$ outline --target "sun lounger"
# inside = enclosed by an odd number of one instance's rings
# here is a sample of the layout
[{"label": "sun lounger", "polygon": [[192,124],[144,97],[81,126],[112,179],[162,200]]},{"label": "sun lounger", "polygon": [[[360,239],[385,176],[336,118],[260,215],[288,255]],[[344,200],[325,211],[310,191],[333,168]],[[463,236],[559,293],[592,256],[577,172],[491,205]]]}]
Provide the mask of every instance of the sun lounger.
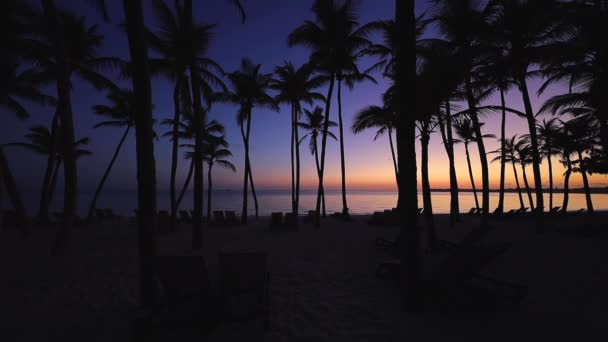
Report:
[{"label": "sun lounger", "polygon": [[303,222],[306,223],[313,223],[315,219],[316,215],[316,211],[314,210],[309,210],[307,215],[304,217],[303,218]]},{"label": "sun lounger", "polygon": [[475,214],[477,210],[478,209],[474,207],[470,209],[468,213],[467,211],[467,215],[475,215]]},{"label": "sun lounger", "polygon": [[283,213],[281,212],[273,212],[272,214],[271,212],[270,229],[272,231],[276,231],[280,230],[282,223]]},{"label": "sun lounger", "polygon": [[216,224],[224,224],[226,220],[225,221],[225,217],[223,211],[217,210],[218,211],[213,211],[213,219]]},{"label": "sun lounger", "polygon": [[193,222],[192,218],[187,210],[182,210],[179,212],[180,216],[180,220],[181,222],[186,224],[190,224]]},{"label": "sun lounger", "polygon": [[226,224],[233,225],[238,225],[239,223],[235,211],[225,211],[225,218]]},{"label": "sun lounger", "polygon": [[285,228],[288,230],[297,230],[298,222],[298,215],[293,213],[294,212],[289,212],[285,214]]}]

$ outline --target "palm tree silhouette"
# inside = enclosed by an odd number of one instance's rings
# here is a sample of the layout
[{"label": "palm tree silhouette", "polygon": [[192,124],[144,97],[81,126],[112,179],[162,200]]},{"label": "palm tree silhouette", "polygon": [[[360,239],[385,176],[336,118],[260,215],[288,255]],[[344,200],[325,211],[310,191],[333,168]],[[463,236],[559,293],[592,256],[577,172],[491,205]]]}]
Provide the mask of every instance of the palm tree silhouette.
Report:
[{"label": "palm tree silhouette", "polygon": [[232,154],[228,148],[230,146],[223,136],[208,141],[205,147],[205,151],[204,160],[209,164],[208,173],[208,180],[207,213],[207,217],[211,219],[211,210],[212,206],[211,202],[212,196],[212,167],[217,164],[217,165],[230,170],[236,172],[235,166],[229,161],[224,158],[232,157]]},{"label": "palm tree silhouette", "polygon": [[539,146],[543,156],[547,159],[549,182],[549,209],[553,209],[553,195],[554,191],[553,184],[553,176],[552,157],[559,153],[559,152],[554,145],[554,143],[559,132],[558,119],[554,118],[547,120],[543,119],[542,123],[537,124],[539,142]]},{"label": "palm tree silhouette", "polygon": [[[476,208],[478,209],[480,208],[471,165],[469,150],[468,145],[472,142],[476,142],[477,139],[476,130],[473,123],[471,119],[467,118],[464,118],[456,121],[454,126],[455,132],[459,139],[454,140],[454,143],[463,143],[465,147],[465,151],[471,184],[475,200]],[[486,134],[481,136],[484,138],[495,138],[495,136],[491,134]],[[484,126],[484,123],[479,123],[480,128]]]},{"label": "palm tree silhouette", "polygon": [[245,159],[242,215],[241,220],[242,224],[247,224],[247,189],[250,182],[252,189],[252,193],[254,197],[256,217],[258,217],[258,209],[257,200],[255,193],[249,153],[252,113],[253,107],[262,108],[269,108],[273,110],[279,110],[275,101],[267,92],[273,83],[271,74],[265,74],[260,72],[261,64],[254,64],[249,58],[244,58],[241,63],[240,69],[227,75],[231,90],[217,95],[217,99],[221,101],[234,103],[239,105],[239,109],[237,113],[237,121],[239,125],[245,149]]},{"label": "palm tree silhouette", "polygon": [[578,159],[570,161],[574,166],[571,171],[581,173],[585,194],[587,209],[590,213],[594,211],[591,195],[588,177],[588,168],[587,170],[588,158],[584,158],[584,154],[593,149],[597,142],[596,132],[598,131],[594,118],[590,116],[581,116],[563,123],[565,133],[570,140],[571,150]]},{"label": "palm tree silhouette", "polygon": [[162,57],[150,59],[151,72],[164,74],[174,82],[173,99],[174,107],[173,124],[171,169],[170,180],[170,197],[171,211],[170,230],[175,231],[177,210],[176,181],[179,148],[178,123],[182,112],[192,110],[191,95],[184,93],[189,92],[188,85],[189,78],[186,74],[191,56],[195,56],[197,64],[201,89],[205,99],[209,101],[215,88],[225,89],[223,82],[215,73],[223,73],[222,68],[210,58],[205,57],[212,35],[212,31],[215,25],[192,24],[191,31],[186,29],[186,15],[184,7],[177,2],[175,4],[175,14],[163,0],[156,0],[153,7],[159,24],[156,32],[148,32],[149,46]]},{"label": "palm tree silhouette", "polygon": [[135,116],[134,107],[135,100],[133,92],[128,89],[124,89],[114,88],[108,93],[107,97],[110,103],[109,105],[95,105],[93,108],[94,113],[107,119],[96,124],[93,128],[106,127],[125,127],[124,132],[106,169],[96,189],[88,211],[87,219],[92,221],[96,207],[96,203],[107,179],[125,141],[131,129],[134,125]]},{"label": "palm tree silhouette", "polygon": [[526,166],[534,162],[531,155],[531,147],[528,135],[524,135],[516,142],[514,148],[517,155],[518,160],[522,169],[522,174],[531,210],[534,211],[534,202],[532,197],[531,190],[528,180],[526,170]]},{"label": "palm tree silhouette", "polygon": [[[520,205],[520,209],[524,209],[525,207],[524,203],[518,175],[516,165],[519,161],[517,156],[517,152],[515,147],[517,140],[517,135],[515,135],[510,138],[506,139],[505,143],[501,143],[501,149],[489,152],[495,154],[500,154],[492,160],[492,162],[499,161],[502,163],[510,163],[512,167],[514,178],[516,184],[516,188]],[[504,155],[502,147],[504,144]]]},{"label": "palm tree silhouette", "polygon": [[[316,0],[311,8],[315,16],[315,22],[307,20],[288,35],[288,46],[302,45],[311,49],[310,63],[314,65],[315,69],[327,77],[329,84],[325,107],[325,123],[330,123],[330,106],[335,85],[335,81],[338,81],[338,112],[341,132],[343,131],[341,107],[341,83],[348,74],[359,79],[360,73],[355,63],[359,53],[371,44],[366,38],[370,28],[366,26],[359,27],[357,18],[358,6],[355,1],[348,0],[339,4],[333,0]],[[315,222],[316,227],[320,225],[320,213],[322,185],[324,176],[327,135],[324,127],[321,145],[319,183],[316,212],[317,216]],[[344,153],[342,134],[341,135],[341,158],[343,215],[348,218],[348,208],[346,200]]]},{"label": "palm tree silhouette", "polygon": [[393,133],[395,129],[396,121],[396,114],[393,109],[387,103],[387,97],[385,93],[383,106],[371,105],[361,109],[356,115],[352,127],[354,133],[357,134],[369,129],[377,129],[374,139],[375,140],[386,133],[388,138],[394,170],[396,181],[398,181],[399,175],[396,155],[393,140]]},{"label": "palm tree silhouette", "polygon": [[558,154],[561,163],[566,169],[564,173],[563,198],[561,209],[562,214],[566,214],[567,212],[569,201],[569,183],[570,177],[573,171],[573,164],[570,156],[574,153],[574,145],[571,139],[571,134],[569,131],[567,123],[561,122],[561,126],[555,138],[554,143],[555,148],[558,150]]},{"label": "palm tree silhouette", "polygon": [[[302,113],[301,102],[311,105],[318,100],[322,101],[326,98],[321,94],[313,90],[317,88],[324,82],[324,77],[312,75],[313,69],[310,64],[305,64],[296,69],[293,64],[289,62],[285,62],[285,64],[275,68],[276,79],[273,81],[272,88],[278,90],[279,94],[276,97],[276,101],[280,103],[285,103],[291,105],[291,156],[292,190],[292,213],[297,214],[299,210],[300,168],[300,157],[298,124],[298,120]],[[295,152],[295,166],[294,163],[294,150]]]},{"label": "palm tree silhouette", "polygon": [[[307,138],[309,138],[309,149],[315,160],[317,174],[319,174],[320,166],[318,148],[318,141],[317,139],[320,133],[322,134],[325,125],[323,113],[323,108],[317,106],[311,111],[307,109],[304,109],[305,118],[305,122],[299,122],[297,127],[304,129],[306,132],[299,141],[298,144],[300,144]],[[326,218],[326,212],[324,192],[324,188],[321,189],[322,216]],[[336,127],[337,123],[331,121],[327,124],[327,128]],[[326,132],[331,139],[337,140],[336,136],[330,131]]]}]

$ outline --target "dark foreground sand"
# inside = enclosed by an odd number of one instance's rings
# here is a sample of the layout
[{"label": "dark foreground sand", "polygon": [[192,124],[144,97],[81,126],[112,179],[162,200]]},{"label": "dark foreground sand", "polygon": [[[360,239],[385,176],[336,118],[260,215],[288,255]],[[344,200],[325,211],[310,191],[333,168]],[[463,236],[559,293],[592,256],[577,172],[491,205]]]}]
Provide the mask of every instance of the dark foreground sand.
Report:
[{"label": "dark foreground sand", "polygon": [[[272,233],[268,231],[268,219],[262,219],[246,227],[210,228],[205,233],[205,254],[210,265],[217,263],[217,251],[262,250],[268,252],[271,274],[271,326],[266,335],[255,325],[230,325],[221,327],[209,340],[214,341],[532,341],[608,341],[608,239],[602,228],[607,229],[608,214],[600,213],[594,215],[550,218],[544,235],[535,234],[531,219],[525,218],[493,222],[493,230],[485,240],[514,242],[513,247],[486,270],[489,275],[529,286],[529,296],[518,306],[506,306],[497,312],[445,314],[429,312],[418,315],[402,313],[399,304],[399,292],[392,283],[376,278],[374,274],[378,260],[385,256],[373,244],[378,235],[393,239],[398,228],[368,226],[366,217],[357,217],[350,223],[328,218],[319,231],[303,223],[299,232]],[[129,321],[136,311],[137,264],[135,226],[129,218],[107,223],[85,226],[75,229],[65,258],[50,258],[48,254],[53,235],[49,231],[35,230],[26,241],[8,232],[0,233],[0,341],[121,341],[127,339]],[[159,238],[159,253],[164,254],[193,254],[189,247],[190,227],[180,226],[179,233]],[[478,218],[466,218],[454,229],[448,228],[446,216],[436,215],[439,238],[456,241],[477,223]],[[600,230],[594,234],[564,234],[557,229]]]}]

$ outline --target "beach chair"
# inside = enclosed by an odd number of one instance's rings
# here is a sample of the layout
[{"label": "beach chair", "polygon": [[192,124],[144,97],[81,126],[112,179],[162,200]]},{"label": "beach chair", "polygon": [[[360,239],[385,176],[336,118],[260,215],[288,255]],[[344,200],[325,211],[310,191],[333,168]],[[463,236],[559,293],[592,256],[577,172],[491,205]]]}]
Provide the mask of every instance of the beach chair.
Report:
[{"label": "beach chair", "polygon": [[272,231],[276,231],[280,230],[282,225],[283,213],[281,212],[273,212],[272,214],[271,212],[270,226],[270,230]]},{"label": "beach chair", "polygon": [[180,213],[180,220],[181,222],[186,224],[190,224],[193,222],[192,217],[187,210],[180,210],[179,215]]},{"label": "beach chair", "polygon": [[158,226],[157,228],[159,233],[163,233],[164,234],[169,232],[170,221],[170,217],[167,210],[160,210],[158,213],[157,218],[157,222]]},{"label": "beach chair", "polygon": [[306,223],[313,223],[315,219],[316,215],[316,211],[314,210],[309,210],[307,215],[303,218],[303,222]]},{"label": "beach chair", "polygon": [[288,230],[297,230],[298,222],[298,215],[293,213],[294,212],[287,212],[285,215],[285,228]]},{"label": "beach chair", "polygon": [[377,211],[373,213],[371,218],[369,222],[368,223],[372,225],[384,225],[386,222],[386,218],[384,212],[381,212]]},{"label": "beach chair", "polygon": [[225,211],[225,219],[227,224],[232,225],[238,225],[239,223],[235,211]]},{"label": "beach chair", "polygon": [[424,210],[424,208],[418,208],[417,214],[418,213],[419,214],[423,214]]},{"label": "beach chair", "polygon": [[560,212],[561,207],[559,206],[551,208],[551,211],[550,209],[549,214],[556,214]]},{"label": "beach chair", "polygon": [[222,312],[222,317],[227,320],[231,321],[254,320],[261,319],[266,330],[269,326],[269,283],[270,275],[267,268],[267,255],[263,252],[242,252],[240,253],[220,253],[219,258],[219,287]]},{"label": "beach chair", "polygon": [[474,207],[470,209],[468,213],[467,211],[467,215],[471,216],[475,214],[477,210],[477,209],[478,208]]},{"label": "beach chair", "polygon": [[220,210],[215,210],[217,211],[213,211],[213,218],[215,223],[218,224],[224,224],[225,222],[224,212]]},{"label": "beach chair", "polygon": [[95,212],[95,217],[97,218],[98,222],[103,222],[106,217],[105,213],[103,209],[96,209]]}]

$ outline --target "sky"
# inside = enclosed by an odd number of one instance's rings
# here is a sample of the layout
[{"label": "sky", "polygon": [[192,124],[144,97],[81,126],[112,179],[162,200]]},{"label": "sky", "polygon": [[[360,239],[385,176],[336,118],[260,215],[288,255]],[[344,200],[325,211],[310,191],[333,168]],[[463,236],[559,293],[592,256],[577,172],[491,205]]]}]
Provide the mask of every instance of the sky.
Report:
[{"label": "sky", "polygon": [[[210,45],[209,56],[229,72],[237,69],[243,56],[260,65],[263,72],[270,72],[285,61],[290,61],[298,66],[307,61],[310,51],[301,47],[288,48],[287,35],[307,19],[314,19],[311,10],[312,0],[285,1],[281,0],[243,0],[248,20],[242,25],[238,12],[225,1],[217,0],[194,1],[195,21],[216,24],[215,35]],[[387,137],[383,136],[374,142],[375,131],[354,135],[350,127],[357,111],[370,104],[381,104],[381,96],[390,84],[379,75],[374,75],[379,82],[358,84],[353,90],[343,89],[343,106],[347,185],[349,189],[396,190],[394,175]],[[278,112],[254,109],[251,136],[252,171],[257,189],[290,189],[290,109],[284,104]],[[80,191],[93,191],[113,154],[123,131],[116,128],[92,128],[101,119],[93,114],[91,106],[106,103],[105,94],[74,78],[72,95],[76,137],[90,137],[92,155],[78,160],[78,181]],[[114,56],[129,59],[126,36],[119,27],[123,19],[122,1],[107,0],[111,17],[110,23],[105,23],[88,1],[56,0],[59,6],[70,9],[86,17],[88,25],[97,24],[106,37],[99,56]],[[217,103],[208,116],[226,125],[226,136],[234,156],[231,160],[237,168],[237,173],[214,167],[213,175],[215,189],[239,189],[242,185],[244,158],[243,145],[236,121],[237,106]],[[6,153],[21,190],[38,190],[42,182],[46,158],[15,147],[6,147]],[[3,124],[0,128],[0,144],[21,141],[28,128],[35,124],[50,125],[54,108],[29,106],[33,116],[22,122],[9,113],[2,112]],[[132,131],[121,152],[106,185],[107,189],[136,189],[135,135]],[[439,134],[432,134],[429,155],[430,182],[433,188],[449,188],[448,160]],[[152,83],[154,115],[157,122],[173,116],[172,82],[163,78],[153,78]],[[158,190],[168,190],[171,159],[171,144],[168,138],[160,138],[155,144]],[[361,24],[380,19],[391,19],[394,14],[394,0],[361,0],[360,5],[360,20]],[[337,142],[328,140],[325,180],[326,189],[340,188],[340,169],[339,146]],[[302,188],[313,189],[317,184],[315,165],[307,144],[302,144]],[[456,165],[460,188],[470,188],[463,145],[457,145],[456,150]],[[541,82],[532,80],[529,86],[536,111],[549,96],[561,93],[565,90],[557,85],[539,97],[535,94]],[[507,135],[527,133],[527,125],[524,119],[508,116]],[[499,135],[500,116],[484,117],[483,133]],[[477,187],[482,184],[478,153],[475,146],[471,146],[472,165]],[[522,110],[521,95],[516,89],[507,93],[507,105]],[[492,189],[498,187],[500,163],[491,163],[490,168],[490,181]],[[592,187],[608,187],[608,176],[594,175],[590,178]],[[177,184],[182,184],[188,170],[188,161],[180,159]],[[146,25],[154,30],[156,25],[151,7],[147,5],[144,11]],[[555,161],[555,185],[561,188],[563,168]],[[491,151],[500,147],[496,139],[486,139],[486,150]],[[428,9],[426,0],[416,0],[416,9],[419,14]],[[508,188],[515,187],[514,177],[508,167],[506,184]],[[571,178],[571,186],[582,186],[581,176],[577,174]],[[373,63],[372,58],[362,58],[360,68],[365,69]],[[543,183],[547,185],[547,165],[542,163]],[[330,118],[337,121],[335,97]],[[169,127],[156,124],[156,132],[165,132]],[[499,104],[498,98],[488,99],[487,104]],[[124,86],[130,86],[128,82],[116,80]],[[372,40],[379,41],[380,36],[372,36]],[[48,92],[52,94],[55,87],[49,87]],[[430,35],[436,34],[431,27]],[[530,168],[529,179],[533,178]]]}]

